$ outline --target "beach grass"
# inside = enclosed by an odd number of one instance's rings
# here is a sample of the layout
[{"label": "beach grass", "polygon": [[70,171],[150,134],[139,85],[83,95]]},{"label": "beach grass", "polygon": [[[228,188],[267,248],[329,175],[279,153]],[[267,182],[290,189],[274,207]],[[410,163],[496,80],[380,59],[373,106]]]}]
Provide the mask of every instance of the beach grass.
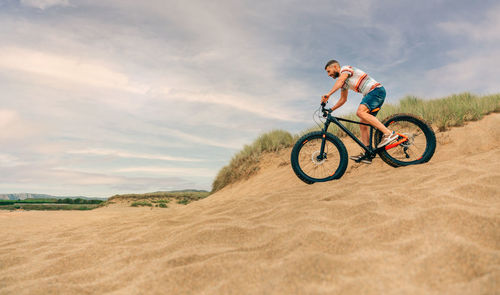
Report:
[{"label": "beach grass", "polygon": [[219,172],[214,182],[212,191],[216,191],[229,184],[254,174],[258,169],[258,165],[261,154],[265,152],[275,152],[292,145],[294,141],[293,137],[289,132],[282,130],[273,130],[260,136],[250,145],[245,145],[242,150],[233,157],[229,165],[222,168]]},{"label": "beach grass", "polygon": [[132,202],[131,205],[133,207],[140,207],[147,206],[152,207],[153,205],[152,203],[145,201],[134,201],[136,202]]}]

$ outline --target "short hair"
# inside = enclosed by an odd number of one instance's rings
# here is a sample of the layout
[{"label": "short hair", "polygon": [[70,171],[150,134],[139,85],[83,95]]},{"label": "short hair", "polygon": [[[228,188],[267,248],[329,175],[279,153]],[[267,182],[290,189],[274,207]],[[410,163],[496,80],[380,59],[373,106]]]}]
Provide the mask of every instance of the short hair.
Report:
[{"label": "short hair", "polygon": [[330,60],[330,62],[329,60],[325,66],[325,71],[330,65],[335,64],[339,64],[338,61],[334,60]]}]

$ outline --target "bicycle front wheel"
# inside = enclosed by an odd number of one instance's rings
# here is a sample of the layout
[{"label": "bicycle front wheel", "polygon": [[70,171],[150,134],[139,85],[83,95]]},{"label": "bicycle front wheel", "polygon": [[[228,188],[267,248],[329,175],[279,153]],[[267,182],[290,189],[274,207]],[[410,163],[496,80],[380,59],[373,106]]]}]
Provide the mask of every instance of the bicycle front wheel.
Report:
[{"label": "bicycle front wheel", "polygon": [[[435,152],[436,144],[436,139],[435,134],[431,127],[422,119],[412,114],[395,114],[385,119],[382,123],[390,129],[400,135],[395,144],[388,144],[385,149],[378,153],[381,159],[391,166],[396,167],[419,164],[429,161]],[[380,141],[382,136],[381,132],[377,130],[375,137],[376,146]]]},{"label": "bicycle front wheel", "polygon": [[[303,181],[309,184],[317,182],[323,182],[339,178],[344,174],[347,167],[347,151],[341,140],[337,137],[328,133],[325,136],[322,132],[318,131],[307,134],[300,138],[292,149],[291,158],[291,165],[296,175]],[[323,154],[321,156],[321,145],[325,139],[325,145]]]}]

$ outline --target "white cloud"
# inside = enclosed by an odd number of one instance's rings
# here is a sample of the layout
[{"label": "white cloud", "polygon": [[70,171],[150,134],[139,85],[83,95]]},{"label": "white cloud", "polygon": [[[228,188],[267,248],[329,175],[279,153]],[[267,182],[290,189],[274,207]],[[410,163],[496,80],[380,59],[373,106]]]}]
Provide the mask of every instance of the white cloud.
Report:
[{"label": "white cloud", "polygon": [[69,1],[67,0],[20,0],[20,3],[25,6],[38,8],[43,10],[50,7],[57,6],[69,6]]},{"label": "white cloud", "polygon": [[[50,168],[39,166],[20,166],[18,167],[3,167],[0,171],[0,190],[7,192],[30,192],[45,193],[55,195],[63,195],[74,196],[81,195],[95,197],[109,197],[114,194],[127,193],[140,193],[161,190],[169,190],[177,188],[193,188],[193,182],[181,178],[176,176],[172,177],[165,177],[164,174],[155,176],[138,176],[137,172],[130,176],[125,175],[121,176],[104,173],[88,172],[62,167]],[[203,188],[207,188],[206,184]]]},{"label": "white cloud", "polygon": [[17,112],[13,111],[14,110],[0,109],[0,129],[5,130],[7,127],[9,125],[14,121],[18,120],[18,116]]},{"label": "white cloud", "polygon": [[0,167],[14,167],[22,165],[26,164],[23,162],[18,158],[12,155],[3,153],[0,153]]},{"label": "white cloud", "polygon": [[140,167],[133,167],[123,168],[117,169],[112,172],[117,173],[140,173],[153,174],[165,176],[190,177],[214,177],[217,172],[216,169],[202,168],[188,168],[174,167],[152,166],[142,166]]},{"label": "white cloud", "polygon": [[72,154],[88,155],[109,156],[124,158],[134,158],[139,159],[158,160],[169,161],[184,162],[199,162],[205,160],[200,159],[180,157],[176,157],[165,155],[146,154],[140,153],[133,153],[124,151],[107,149],[86,149],[80,150],[67,151],[67,153]]},{"label": "white cloud", "polygon": [[460,92],[469,91],[474,93],[483,94],[495,93],[500,91],[500,86],[498,83],[498,77],[500,74],[500,19],[497,17],[500,12],[500,5],[485,11],[485,17],[479,22],[468,21],[464,20],[443,22],[438,24],[438,28],[452,36],[460,36],[462,41],[462,45],[446,52],[447,56],[450,58],[450,62],[440,67],[428,71],[422,81],[422,85],[430,96],[442,96]]},{"label": "white cloud", "polygon": [[447,95],[460,92],[469,91],[480,94],[485,94],[494,93],[500,91],[500,86],[498,83],[498,77],[500,74],[500,52],[490,52],[479,54],[471,55],[464,53],[462,58],[453,63],[444,66],[427,72],[425,82],[425,86],[429,94],[434,97]]},{"label": "white cloud", "polygon": [[165,130],[168,135],[176,137],[189,142],[197,143],[210,146],[226,148],[233,149],[238,149],[242,147],[242,144],[235,142],[226,142],[222,140],[208,138],[201,136],[196,135],[196,133],[187,133],[176,129],[165,127],[160,128]]},{"label": "white cloud", "polygon": [[39,75],[54,79],[81,84],[94,87],[102,87],[109,88],[136,93],[145,93],[148,89],[141,85],[134,85],[125,74],[112,69],[104,63],[94,60],[88,60],[83,58],[57,55],[37,50],[15,47],[0,47],[0,67],[9,70],[21,71]]},{"label": "white cloud", "polygon": [[17,111],[10,109],[0,109],[0,143],[5,140],[9,140],[22,139],[30,136],[40,131],[43,127],[42,123],[37,124],[36,126],[32,123],[22,118]]},{"label": "white cloud", "polygon": [[87,173],[85,172],[66,169],[62,169],[58,167],[45,171],[53,182],[54,179],[59,179],[67,184],[82,185],[92,185],[96,186],[101,185],[112,185],[123,182],[123,179],[121,177],[96,173]]},{"label": "white cloud", "polygon": [[[303,122],[305,121],[299,118],[299,114],[288,105],[284,104],[280,106],[277,102],[272,99],[278,99],[282,94],[284,97],[283,90],[276,90],[274,97],[269,97],[268,101],[261,98],[258,100],[254,97],[244,93],[230,95],[222,93],[206,93],[194,91],[189,91],[185,90],[181,91],[175,91],[174,96],[169,89],[163,89],[163,94],[166,99],[174,98],[182,101],[196,103],[202,107],[206,104],[214,104],[231,108],[238,111],[248,112],[264,118],[292,122]],[[286,89],[292,93],[296,93],[292,87]]]},{"label": "white cloud", "polygon": [[[497,16],[500,15],[500,5],[487,10],[484,18],[478,22],[473,22],[466,20],[442,22],[438,24],[439,28],[448,33],[455,35],[459,35],[461,38],[490,43],[491,42],[496,42],[500,41],[500,18]],[[481,42],[476,46],[481,47]]]}]

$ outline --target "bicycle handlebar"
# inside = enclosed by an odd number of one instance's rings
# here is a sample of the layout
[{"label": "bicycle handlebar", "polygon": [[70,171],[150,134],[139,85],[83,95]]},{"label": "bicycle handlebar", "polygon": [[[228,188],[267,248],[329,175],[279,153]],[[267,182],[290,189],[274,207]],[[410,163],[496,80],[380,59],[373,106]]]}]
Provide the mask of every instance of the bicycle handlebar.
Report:
[{"label": "bicycle handlebar", "polygon": [[321,103],[321,109],[322,107],[321,111],[323,112],[323,117],[327,117],[329,114],[333,112],[331,109],[325,108],[326,104],[327,103],[322,102],[324,103]]}]

